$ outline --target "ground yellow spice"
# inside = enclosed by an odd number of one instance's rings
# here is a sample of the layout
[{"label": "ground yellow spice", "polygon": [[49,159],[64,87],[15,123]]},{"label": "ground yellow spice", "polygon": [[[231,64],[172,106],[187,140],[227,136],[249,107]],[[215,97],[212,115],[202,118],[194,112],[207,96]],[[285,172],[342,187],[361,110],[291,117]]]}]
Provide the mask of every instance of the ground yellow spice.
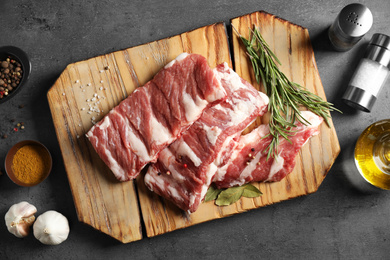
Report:
[{"label": "ground yellow spice", "polygon": [[19,148],[13,158],[12,165],[12,169],[16,178],[20,181],[26,184],[34,184],[38,183],[44,179],[45,174],[48,170],[49,164],[49,156],[44,148],[40,146],[36,145],[26,145],[20,148]]}]

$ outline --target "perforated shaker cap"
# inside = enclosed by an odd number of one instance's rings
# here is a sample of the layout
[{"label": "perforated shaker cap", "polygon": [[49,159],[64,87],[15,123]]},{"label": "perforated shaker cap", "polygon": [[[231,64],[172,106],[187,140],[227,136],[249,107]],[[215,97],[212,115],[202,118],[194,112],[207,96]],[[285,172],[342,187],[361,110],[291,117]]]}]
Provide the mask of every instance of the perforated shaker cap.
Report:
[{"label": "perforated shaker cap", "polygon": [[360,38],[364,36],[370,29],[373,23],[373,16],[371,12],[367,7],[363,5],[358,3],[354,3],[346,6],[342,9],[338,16],[339,28],[341,32],[345,38]]}]

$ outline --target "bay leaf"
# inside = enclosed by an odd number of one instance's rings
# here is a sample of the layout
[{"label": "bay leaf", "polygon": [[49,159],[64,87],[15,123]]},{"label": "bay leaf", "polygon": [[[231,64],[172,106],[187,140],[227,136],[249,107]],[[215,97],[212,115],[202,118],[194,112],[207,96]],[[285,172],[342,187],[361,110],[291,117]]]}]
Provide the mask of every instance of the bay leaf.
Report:
[{"label": "bay leaf", "polygon": [[245,188],[242,195],[243,197],[252,198],[257,197],[262,195],[262,192],[257,188],[251,184],[247,184],[246,186],[245,184]]},{"label": "bay leaf", "polygon": [[242,197],[252,198],[257,197],[262,195],[261,191],[251,184],[244,184],[246,185],[235,187],[233,187],[225,189],[218,189],[213,185],[210,186],[205,196],[204,202],[215,200],[215,204],[218,206],[225,206],[230,205],[236,202]]},{"label": "bay leaf", "polygon": [[240,186],[236,187],[232,187],[222,191],[218,196],[215,202],[216,205],[221,206],[225,206],[230,205],[234,203],[240,199],[244,191],[245,187],[246,186]]},{"label": "bay leaf", "polygon": [[212,201],[213,200],[217,199],[218,195],[223,191],[220,189],[215,188],[214,185],[210,185],[209,189],[208,189],[206,194],[205,197],[204,202]]}]

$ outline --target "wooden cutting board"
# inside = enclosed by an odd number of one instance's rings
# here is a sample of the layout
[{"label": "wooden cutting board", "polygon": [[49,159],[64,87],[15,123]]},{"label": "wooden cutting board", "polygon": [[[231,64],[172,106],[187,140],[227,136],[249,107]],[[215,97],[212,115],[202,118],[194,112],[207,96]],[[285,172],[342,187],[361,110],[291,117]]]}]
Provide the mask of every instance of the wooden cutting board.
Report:
[{"label": "wooden cutting board", "polygon": [[143,85],[153,77],[163,66],[183,52],[198,53],[206,57],[211,67],[226,61],[231,67],[231,63],[226,32],[226,26],[222,23],[218,23],[189,32],[169,38],[153,42],[68,65],[49,91],[47,95],[57,135],[79,220],[125,243],[142,239],[142,227],[135,183],[131,181],[123,183],[118,182],[100,159],[86,138],[85,133],[111,109],[127,96],[136,88]]},{"label": "wooden cutting board", "polygon": [[[111,109],[138,87],[150,80],[156,72],[182,52],[197,53],[206,57],[211,68],[225,61],[232,67],[229,44],[225,23],[217,23],[172,37],[68,65],[53,86],[48,92],[47,96],[79,220],[125,243],[142,239],[142,221],[145,225],[146,235],[150,237],[203,222],[231,215],[316,191],[332,165],[340,150],[335,130],[330,119],[330,128],[323,124],[319,135],[313,138],[304,146],[297,159],[297,164],[293,172],[280,183],[254,184],[264,193],[262,197],[252,199],[244,198],[231,206],[217,207],[213,202],[203,203],[195,213],[189,215],[178,209],[174,205],[151,192],[144,186],[142,173],[134,182],[119,183],[99,158],[85,137],[85,133]],[[283,64],[281,69],[293,80],[326,99],[316,65],[307,29],[290,23],[265,12],[257,12],[231,20],[234,26],[243,36],[248,37],[248,28],[258,24],[264,36]],[[240,75],[260,89],[254,80],[245,53],[241,47],[236,34],[232,33],[232,38],[235,69]],[[255,122],[259,125],[266,117]]]},{"label": "wooden cutting board", "polygon": [[[295,170],[283,180],[276,183],[254,183],[264,195],[257,198],[243,198],[238,202],[232,205],[224,207],[218,207],[213,202],[203,203],[194,214],[189,215],[177,209],[173,204],[162,199],[146,189],[142,182],[142,177],[137,180],[140,203],[147,232],[147,236],[154,236],[214,219],[220,218],[296,197],[308,194],[316,191],[328,172],[340,151],[340,145],[331,119],[329,128],[325,123],[321,125],[320,134],[310,139],[298,155]],[[282,64],[281,69],[291,80],[304,86],[311,91],[326,100],[325,95],[316,64],[313,50],[311,44],[308,30],[302,27],[291,23],[275,16],[264,12],[257,12],[233,19],[231,23],[243,37],[249,38],[249,29],[255,25],[259,27],[262,34]],[[234,62],[234,69],[242,77],[254,85],[257,89],[262,90],[255,80],[250,63],[236,33],[232,29],[232,34]],[[264,122],[268,122],[266,114],[263,118],[259,118],[248,130]]]}]

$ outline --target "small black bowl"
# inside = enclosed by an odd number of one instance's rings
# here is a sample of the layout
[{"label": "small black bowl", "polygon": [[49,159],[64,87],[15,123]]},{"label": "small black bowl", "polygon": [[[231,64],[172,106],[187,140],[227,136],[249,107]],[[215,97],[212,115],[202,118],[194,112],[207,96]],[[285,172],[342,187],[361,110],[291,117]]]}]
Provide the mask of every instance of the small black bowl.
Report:
[{"label": "small black bowl", "polygon": [[26,53],[22,50],[16,47],[12,46],[3,46],[5,47],[0,47],[0,60],[4,60],[9,57],[16,60],[17,61],[21,64],[21,67],[23,72],[22,77],[18,86],[13,90],[7,96],[0,99],[0,104],[4,103],[14,97],[26,83],[28,79],[31,72],[31,64],[29,59]]}]

